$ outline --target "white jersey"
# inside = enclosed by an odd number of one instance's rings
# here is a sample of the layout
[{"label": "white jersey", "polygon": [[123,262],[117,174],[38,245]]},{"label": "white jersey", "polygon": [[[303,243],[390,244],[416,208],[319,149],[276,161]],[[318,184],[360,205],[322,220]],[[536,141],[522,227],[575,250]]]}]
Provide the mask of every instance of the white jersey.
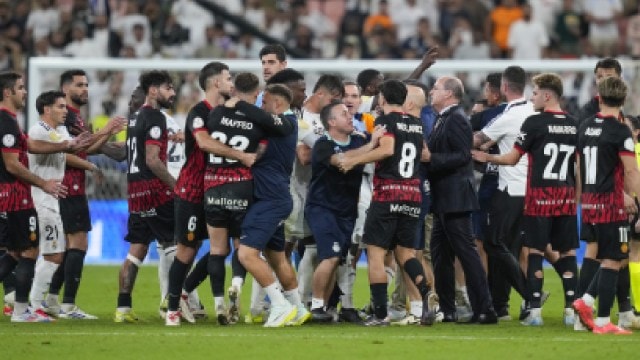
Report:
[{"label": "white jersey", "polygon": [[[29,165],[30,171],[45,180],[56,179],[62,180],[64,176],[66,161],[66,154],[61,152],[50,154],[36,154],[28,153]],[[53,128],[42,121],[40,121],[30,128],[28,134],[29,138],[54,143],[59,143],[68,140],[72,140],[65,126],[61,125],[56,128]],[[43,207],[59,212],[59,204],[56,198],[48,194],[38,187],[32,185],[31,189],[33,199],[36,209]]]},{"label": "white jersey", "polygon": [[[177,143],[170,140],[169,139],[167,149],[167,167],[170,174],[176,179],[177,179],[181,169],[185,162],[185,152],[184,143]],[[174,135],[179,132],[181,128],[175,120],[169,115],[163,111],[164,116],[165,114],[167,130],[169,135]]]}]

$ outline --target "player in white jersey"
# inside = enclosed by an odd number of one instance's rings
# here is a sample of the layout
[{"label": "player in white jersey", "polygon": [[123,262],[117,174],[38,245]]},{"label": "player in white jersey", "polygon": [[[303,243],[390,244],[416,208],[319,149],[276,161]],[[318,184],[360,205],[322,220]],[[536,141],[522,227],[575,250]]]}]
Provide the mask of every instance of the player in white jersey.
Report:
[{"label": "player in white jersey", "polygon": [[[66,246],[58,199],[37,187],[31,187],[32,195],[37,213],[40,226],[40,253],[44,256],[38,262],[30,295],[32,307],[37,308],[41,307],[53,274],[62,261]],[[59,91],[49,91],[40,95],[36,101],[36,107],[40,116],[38,123],[31,127],[28,134],[30,140],[38,140],[51,143],[59,143],[72,140],[64,124],[67,113],[65,94]],[[64,176],[66,164],[78,168],[95,172],[99,170],[95,165],[74,155],[61,152],[45,154],[34,154],[28,153],[30,171],[44,179],[61,180]],[[94,316],[86,313],[74,305],[70,307],[62,307],[59,313],[54,315],[64,318],[98,319]]]}]

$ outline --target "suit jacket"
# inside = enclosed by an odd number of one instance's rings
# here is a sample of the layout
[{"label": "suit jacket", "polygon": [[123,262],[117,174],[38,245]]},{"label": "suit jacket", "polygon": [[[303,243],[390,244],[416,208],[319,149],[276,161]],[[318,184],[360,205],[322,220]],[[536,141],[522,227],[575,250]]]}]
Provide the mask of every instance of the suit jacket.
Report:
[{"label": "suit jacket", "polygon": [[474,188],[474,180],[471,153],[473,142],[473,136],[470,123],[461,106],[457,105],[447,110],[437,121],[428,141],[428,146],[431,153],[431,159],[428,166],[428,175],[431,187],[432,201],[432,213],[449,213],[471,211],[479,208],[476,192]]}]

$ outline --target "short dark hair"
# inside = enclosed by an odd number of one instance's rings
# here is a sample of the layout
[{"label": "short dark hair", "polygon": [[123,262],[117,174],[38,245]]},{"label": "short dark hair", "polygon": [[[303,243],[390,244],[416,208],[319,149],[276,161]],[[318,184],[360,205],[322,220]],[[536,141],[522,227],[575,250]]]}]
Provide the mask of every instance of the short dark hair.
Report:
[{"label": "short dark hair", "polygon": [[4,100],[4,90],[9,89],[13,91],[13,89],[18,79],[22,79],[22,75],[16,72],[10,71],[0,73],[0,101]]},{"label": "short dark hair", "polygon": [[375,79],[380,76],[381,72],[375,69],[365,69],[360,72],[357,76],[356,81],[361,88],[364,89]]},{"label": "short dark hair", "polygon": [[229,70],[229,66],[221,62],[214,61],[208,63],[201,69],[198,80],[200,88],[204,91],[206,91],[207,81],[210,77],[215,76],[221,74],[225,70]]},{"label": "short dark hair", "polygon": [[293,101],[293,96],[291,91],[286,85],[280,84],[270,84],[265,87],[264,91],[273,95],[280,96],[284,98],[289,104]]},{"label": "short dark hair", "polygon": [[491,89],[491,90],[495,92],[499,92],[500,91],[502,75],[501,73],[489,73],[486,78],[486,82]]},{"label": "short dark hair", "polygon": [[285,84],[297,81],[304,80],[304,75],[301,73],[291,68],[286,68],[279,71],[269,78],[266,83],[267,85],[274,84]]},{"label": "short dark hair", "polygon": [[538,75],[537,75],[532,78],[532,82],[541,89],[552,91],[559,98],[563,95],[563,86],[562,79],[557,74],[549,73],[543,73]]},{"label": "short dark hair", "polygon": [[60,88],[72,82],[74,77],[77,76],[87,76],[86,72],[84,70],[80,69],[72,69],[66,71],[61,74],[60,79],[60,85],[59,83]]},{"label": "short dark hair", "polygon": [[631,124],[634,131],[636,130],[640,130],[640,116],[625,115],[625,118],[628,119]]},{"label": "short dark hair", "polygon": [[284,47],[280,44],[268,44],[261,49],[259,55],[260,60],[263,56],[271,54],[275,54],[278,61],[282,62],[286,60],[286,51]]},{"label": "short dark hair", "polygon": [[526,83],[526,72],[522,67],[513,65],[508,67],[503,71],[501,80],[506,84],[509,90],[518,93],[523,93]]},{"label": "short dark hair", "polygon": [[623,80],[619,78],[614,77],[610,77],[605,79],[598,84],[598,91],[600,98],[605,105],[611,107],[619,107],[623,106],[627,95],[627,86]]},{"label": "short dark hair", "polygon": [[331,113],[334,107],[343,103],[340,101],[335,100],[333,101],[332,101],[321,109],[320,114],[320,119],[322,123],[326,130],[328,130],[329,126],[328,122],[331,118]]},{"label": "short dark hair", "polygon": [[620,63],[617,59],[613,58],[605,58],[598,61],[594,69],[594,74],[599,68],[606,69],[614,69],[617,75],[620,76],[622,72],[622,68]]},{"label": "short dark hair", "polygon": [[385,99],[388,104],[393,105],[397,105],[402,106],[405,101],[407,93],[407,89],[405,84],[398,80],[386,80],[381,84],[380,91],[382,95]]},{"label": "short dark hair", "polygon": [[334,93],[338,92],[340,94],[340,98],[344,96],[344,88],[341,77],[337,75],[329,74],[323,74],[318,80],[314,86],[313,91],[314,93],[321,88],[327,89],[330,93]]},{"label": "short dark hair", "polygon": [[258,89],[260,82],[258,78],[255,74],[248,72],[243,72],[238,74],[237,74],[234,80],[234,86],[236,90],[241,93],[245,94],[249,93]]},{"label": "short dark hair", "polygon": [[157,86],[164,84],[172,84],[173,80],[167,71],[161,70],[151,70],[153,71],[146,72],[141,75],[139,79],[140,86],[141,86],[145,94],[148,95],[150,87]]},{"label": "short dark hair", "polygon": [[36,107],[37,111],[40,115],[44,114],[44,109],[45,107],[54,105],[56,101],[60,98],[65,98],[66,96],[64,92],[56,90],[47,91],[42,93],[37,97],[36,102]]},{"label": "short dark hair", "polygon": [[130,116],[136,112],[142,105],[145,101],[145,95],[143,90],[141,86],[137,86],[133,91],[131,94],[128,106],[129,112],[129,116]]}]

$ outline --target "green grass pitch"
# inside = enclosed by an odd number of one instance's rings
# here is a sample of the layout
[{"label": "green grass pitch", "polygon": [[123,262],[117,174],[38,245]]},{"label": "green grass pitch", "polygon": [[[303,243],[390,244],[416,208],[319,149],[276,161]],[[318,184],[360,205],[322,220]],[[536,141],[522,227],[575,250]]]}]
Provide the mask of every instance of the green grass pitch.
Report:
[{"label": "green grass pitch", "polygon": [[[551,270],[546,273],[545,289],[552,291],[543,311],[544,326],[539,328],[524,328],[516,319],[495,326],[440,324],[429,327],[412,326],[408,327],[369,328],[352,325],[323,325],[307,324],[301,327],[276,329],[265,329],[257,325],[218,326],[211,312],[213,302],[207,280],[200,288],[200,295],[210,317],[194,325],[184,323],[180,328],[167,328],[157,314],[159,295],[156,266],[143,266],[140,270],[134,293],[134,309],[143,320],[138,324],[116,324],[112,321],[117,295],[117,266],[86,266],[77,303],[86,311],[100,317],[97,321],[62,320],[48,324],[12,324],[7,317],[0,319],[0,346],[4,359],[205,359],[449,359],[630,359],[640,351],[638,333],[630,336],[599,336],[589,333],[578,333],[562,325],[563,298],[559,280]],[[355,293],[356,306],[363,306],[369,295],[365,269],[359,269]],[[517,319],[519,296],[513,294],[511,310],[512,316]],[[242,305],[248,305],[250,289],[248,282],[242,295]]]}]

